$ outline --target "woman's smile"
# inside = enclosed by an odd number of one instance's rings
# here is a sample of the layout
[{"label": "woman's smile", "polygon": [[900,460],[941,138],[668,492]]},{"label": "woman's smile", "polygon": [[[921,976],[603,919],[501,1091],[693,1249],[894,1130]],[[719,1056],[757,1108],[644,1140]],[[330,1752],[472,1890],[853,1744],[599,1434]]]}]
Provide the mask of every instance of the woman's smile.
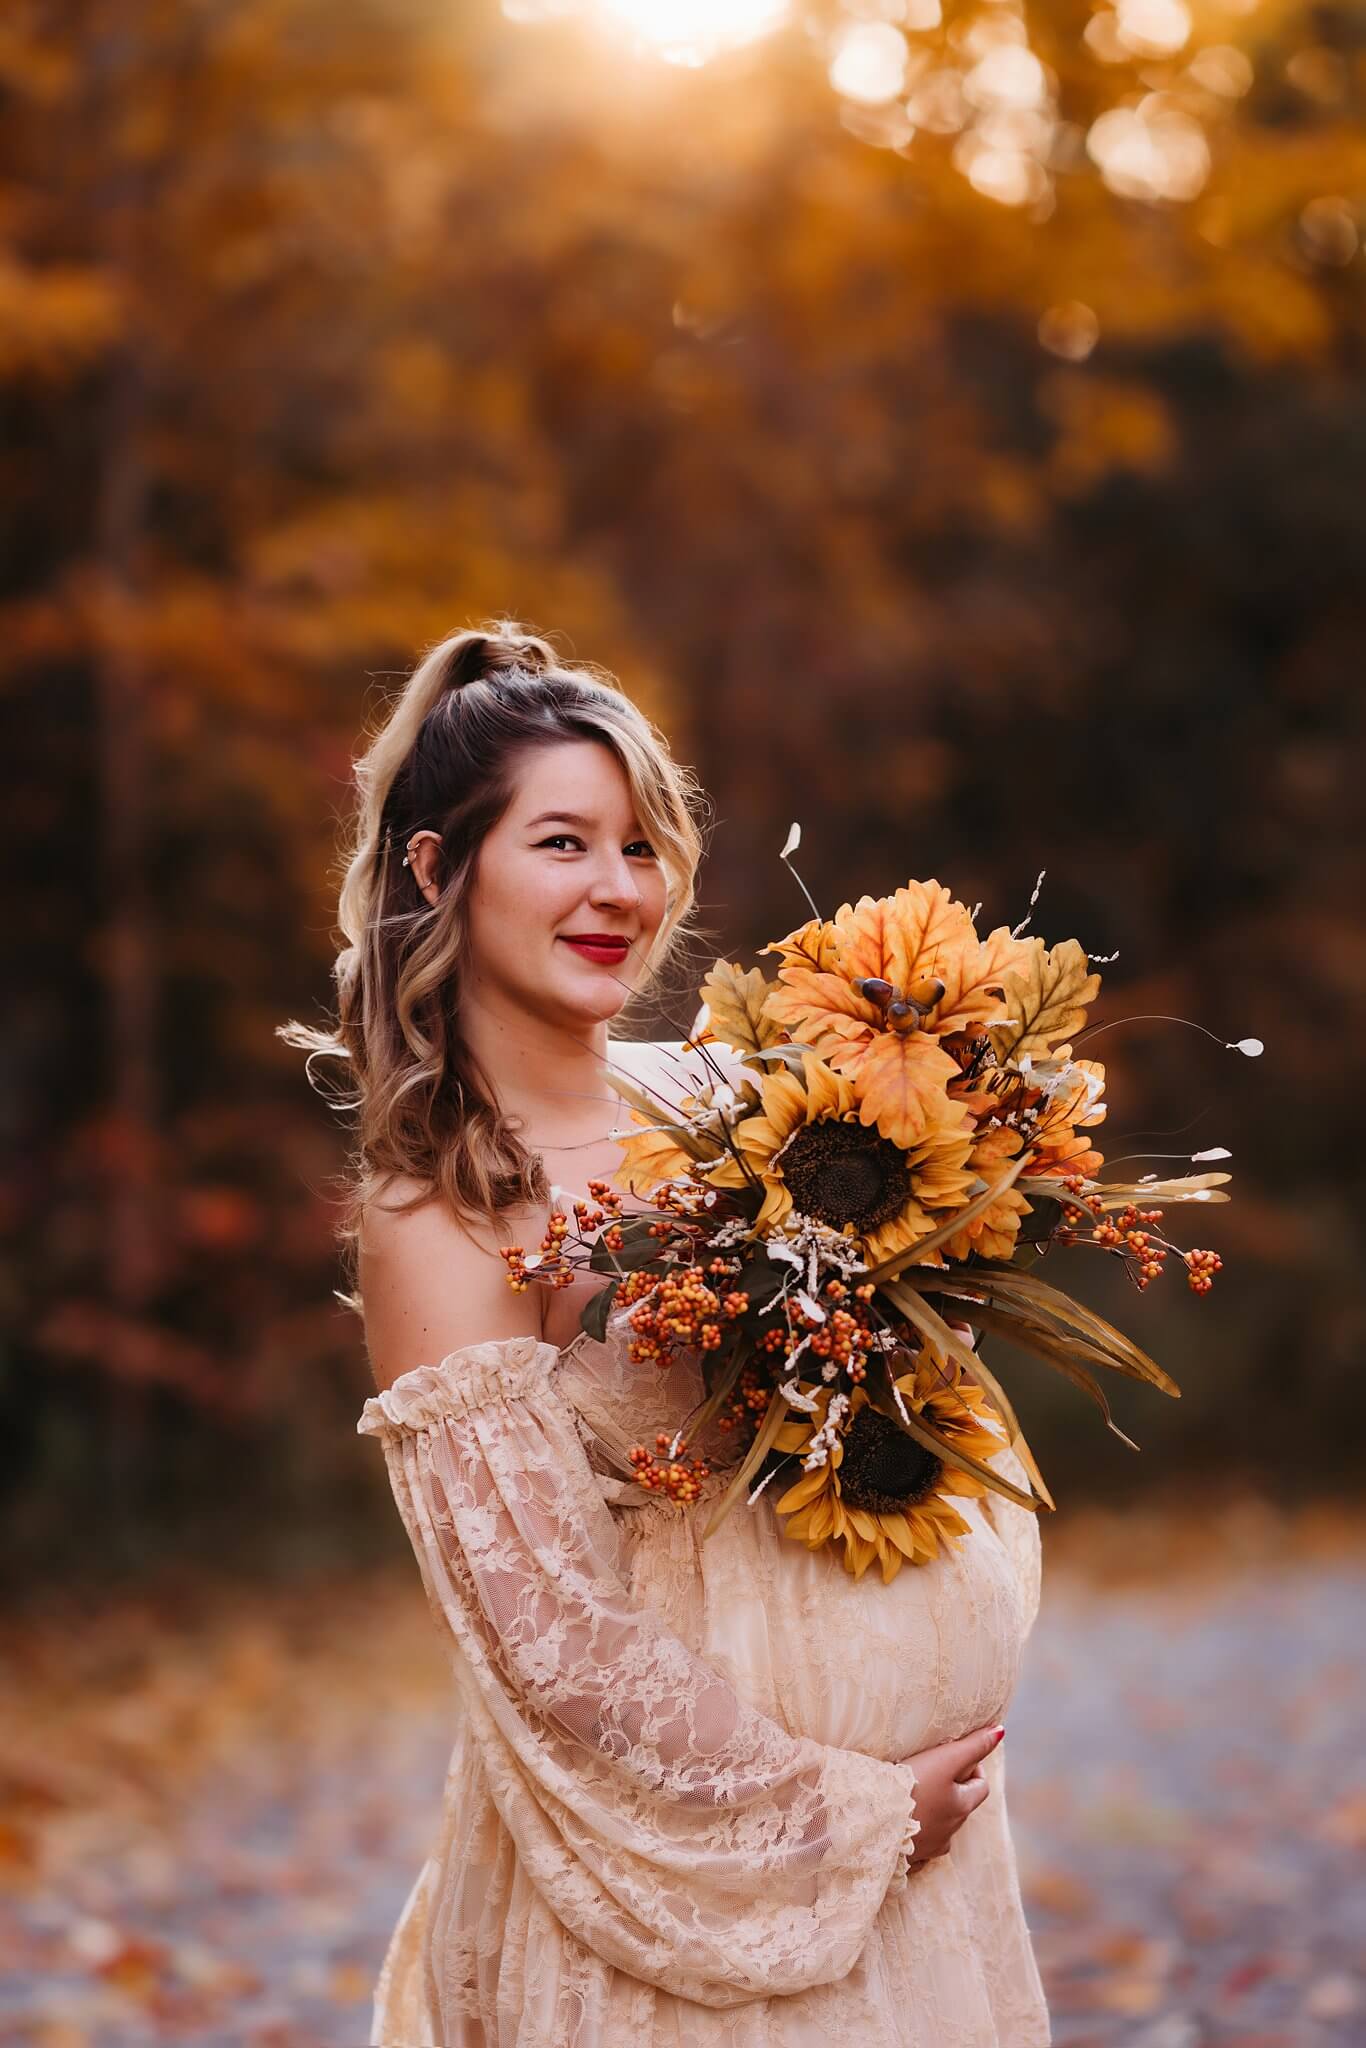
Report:
[{"label": "woman's smile", "polygon": [[586,958],[606,964],[619,965],[624,961],[629,950],[629,940],[599,934],[562,935],[562,940]]}]

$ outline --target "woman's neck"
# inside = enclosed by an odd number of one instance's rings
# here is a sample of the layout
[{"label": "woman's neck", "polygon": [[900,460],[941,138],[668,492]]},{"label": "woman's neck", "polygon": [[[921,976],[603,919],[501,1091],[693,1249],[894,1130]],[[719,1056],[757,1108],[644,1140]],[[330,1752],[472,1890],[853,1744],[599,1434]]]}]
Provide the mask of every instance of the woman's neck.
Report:
[{"label": "woman's neck", "polygon": [[494,1090],[503,1112],[519,1121],[522,1140],[530,1150],[554,1152],[556,1147],[579,1144],[595,1135],[606,1135],[620,1113],[620,1103],[604,1075],[614,1051],[606,1020],[596,1020],[579,1029],[559,1025],[516,1006],[476,1000],[462,1007],[461,1025],[466,1044]]}]

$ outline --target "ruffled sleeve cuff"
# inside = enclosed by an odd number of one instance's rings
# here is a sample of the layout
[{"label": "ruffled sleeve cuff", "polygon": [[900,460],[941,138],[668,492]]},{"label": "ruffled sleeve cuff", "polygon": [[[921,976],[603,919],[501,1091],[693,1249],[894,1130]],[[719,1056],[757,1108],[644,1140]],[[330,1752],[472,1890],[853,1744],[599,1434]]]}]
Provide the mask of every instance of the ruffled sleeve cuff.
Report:
[{"label": "ruffled sleeve cuff", "polygon": [[908,1808],[902,1841],[888,1889],[889,1896],[905,1888],[908,1881],[915,1852],[915,1838],[920,1830],[920,1822],[916,1816],[915,1773],[911,1763],[903,1760],[895,1765],[907,1794]]},{"label": "ruffled sleeve cuff", "polygon": [[366,1400],[357,1423],[357,1432],[383,1438],[412,1434],[491,1403],[521,1397],[545,1387],[560,1353],[555,1345],[529,1336],[475,1343],[451,1352],[437,1364],[415,1367],[398,1376],[388,1388]]}]

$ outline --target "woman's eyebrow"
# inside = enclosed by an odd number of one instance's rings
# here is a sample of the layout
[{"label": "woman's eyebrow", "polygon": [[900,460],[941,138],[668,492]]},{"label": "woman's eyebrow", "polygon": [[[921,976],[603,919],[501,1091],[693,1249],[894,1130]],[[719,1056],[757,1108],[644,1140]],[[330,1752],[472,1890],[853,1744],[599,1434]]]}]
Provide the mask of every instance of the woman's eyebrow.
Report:
[{"label": "woman's eyebrow", "polygon": [[[525,829],[531,830],[545,822],[564,822],[585,829],[591,829],[597,821],[591,817],[565,811],[541,813],[529,821]],[[633,820],[633,826],[638,830],[638,821]]]}]

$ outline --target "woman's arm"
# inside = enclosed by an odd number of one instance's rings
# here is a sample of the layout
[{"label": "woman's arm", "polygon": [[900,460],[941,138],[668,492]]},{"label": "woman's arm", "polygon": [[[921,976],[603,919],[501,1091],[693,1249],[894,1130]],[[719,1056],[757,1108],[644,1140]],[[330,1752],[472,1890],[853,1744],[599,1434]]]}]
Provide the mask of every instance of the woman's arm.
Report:
[{"label": "woman's arm", "polygon": [[[590,1949],[630,1974],[703,2004],[725,2007],[841,1979],[856,1961],[889,1888],[904,1882],[916,1824],[913,1768],[793,1735],[749,1705],[627,1588],[620,1566],[617,1527],[598,1490],[571,1413],[554,1386],[555,1349],[526,1334],[437,1350],[438,1363],[405,1371],[366,1404],[358,1428],[381,1439],[396,1500],[419,1562],[431,1608],[451,1640],[455,1673],[493,1798],[529,1876],[563,1924]],[[464,1311],[429,1301],[432,1284],[459,1288],[461,1271],[486,1308],[477,1266],[453,1244],[445,1261],[412,1274],[427,1324],[447,1332]]]}]

